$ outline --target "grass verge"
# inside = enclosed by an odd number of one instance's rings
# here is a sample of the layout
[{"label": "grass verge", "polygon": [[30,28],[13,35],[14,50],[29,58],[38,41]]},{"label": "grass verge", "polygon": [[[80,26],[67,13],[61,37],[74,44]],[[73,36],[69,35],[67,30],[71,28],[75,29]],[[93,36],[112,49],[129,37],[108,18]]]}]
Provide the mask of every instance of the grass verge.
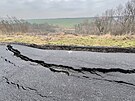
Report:
[{"label": "grass verge", "polygon": [[120,47],[135,47],[135,36],[133,35],[114,36],[110,35],[104,35],[100,36],[92,35],[77,35],[65,34],[67,35],[63,34],[58,34],[41,36],[37,35],[23,34],[18,33],[13,35],[0,34],[0,42],[3,43],[13,42],[22,43],[34,44],[41,45],[51,44],[52,45],[66,45],[83,46],[103,46]]}]

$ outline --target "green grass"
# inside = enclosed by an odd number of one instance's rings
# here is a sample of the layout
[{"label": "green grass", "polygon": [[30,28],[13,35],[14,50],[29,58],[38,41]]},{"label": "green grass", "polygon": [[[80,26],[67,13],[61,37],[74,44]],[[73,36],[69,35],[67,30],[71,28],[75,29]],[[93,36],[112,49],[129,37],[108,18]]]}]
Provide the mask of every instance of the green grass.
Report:
[{"label": "green grass", "polygon": [[92,19],[93,18],[59,18],[57,19],[32,19],[26,20],[29,22],[33,24],[34,23],[39,24],[43,24],[45,23],[61,26],[59,27],[72,28],[77,24],[78,24],[82,22],[86,19],[89,19],[90,22]]}]

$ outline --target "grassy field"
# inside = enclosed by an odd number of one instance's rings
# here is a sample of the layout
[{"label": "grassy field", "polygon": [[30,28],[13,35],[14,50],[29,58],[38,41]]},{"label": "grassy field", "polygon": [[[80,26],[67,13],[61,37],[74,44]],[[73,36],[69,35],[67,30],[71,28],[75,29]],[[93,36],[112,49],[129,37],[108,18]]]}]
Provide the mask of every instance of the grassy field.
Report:
[{"label": "grassy field", "polygon": [[123,35],[125,36],[114,36],[110,35],[96,36],[92,35],[94,36],[88,35],[84,36],[80,35],[61,34],[57,35],[41,36],[34,36],[27,34],[18,34],[20,33],[13,35],[8,35],[0,34],[0,42],[15,42],[35,44],[42,45],[48,44],[55,45],[67,45],[84,46],[109,46],[114,47],[112,46],[119,47],[135,47],[135,36],[131,35],[133,36]]},{"label": "grassy field", "polygon": [[29,22],[33,24],[34,23],[38,24],[42,24],[46,23],[60,26],[61,27],[71,28],[75,26],[75,25],[80,23],[84,21],[85,19],[89,19],[90,22],[92,19],[93,18],[59,18],[57,19],[32,19],[26,20]]}]

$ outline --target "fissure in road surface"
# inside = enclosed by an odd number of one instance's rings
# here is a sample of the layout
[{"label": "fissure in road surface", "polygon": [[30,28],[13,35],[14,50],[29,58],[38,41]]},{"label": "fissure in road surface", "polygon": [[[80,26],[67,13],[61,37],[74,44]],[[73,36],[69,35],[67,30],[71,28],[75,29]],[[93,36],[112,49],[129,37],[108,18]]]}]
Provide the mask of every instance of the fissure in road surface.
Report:
[{"label": "fissure in road surface", "polygon": [[[76,69],[70,66],[60,65],[56,64],[52,64],[46,63],[43,61],[39,60],[35,60],[21,54],[21,52],[16,49],[14,49],[11,45],[7,45],[8,50],[14,53],[14,55],[22,59],[23,60],[33,62],[41,65],[45,67],[50,69],[51,71],[56,72],[57,72],[57,68],[58,69],[62,69],[64,70],[60,72],[65,72],[65,73],[69,74],[68,71],[63,71],[66,70],[70,70],[82,73],[84,72],[88,72],[92,73],[99,72],[104,73],[117,72],[127,74],[135,73],[135,69],[127,70],[119,68],[112,68],[108,69],[102,68],[87,68],[83,67],[79,69]],[[61,71],[58,71],[59,72]]]},{"label": "fissure in road surface", "polygon": [[[35,60],[28,57],[24,55],[22,55],[20,51],[16,49],[14,49],[11,45],[7,45],[8,50],[14,53],[15,56],[21,58],[23,60],[33,62],[38,64],[49,69],[53,72],[61,72],[67,74],[69,76],[71,71],[84,74],[87,72],[92,73],[90,74],[95,74],[99,76],[101,76],[101,75],[97,73],[102,73],[104,74],[112,72],[117,72],[125,74],[130,74],[135,73],[135,69],[127,70],[119,68],[112,68],[108,69],[102,68],[89,68],[83,67],[79,69],[75,69],[74,67],[62,65],[54,64],[45,63],[44,61],[39,60]],[[110,81],[112,82],[121,83],[129,85],[135,86],[134,84],[125,82],[123,81]],[[83,76],[87,78],[89,77],[85,76]]]},{"label": "fissure in road surface", "polygon": [[20,66],[16,66],[16,64],[5,58],[1,56],[0,58],[4,60],[6,62],[15,66],[15,67],[19,67]]},{"label": "fissure in road surface", "polygon": [[16,89],[22,90],[20,89],[28,91],[33,91],[39,96],[43,98],[51,98],[55,99],[57,97],[53,96],[47,96],[40,93],[37,89],[29,87],[23,86],[18,83],[16,83],[11,81],[10,82],[8,78],[3,76],[3,78],[6,82],[8,85],[12,85],[16,87],[18,88]]},{"label": "fissure in road surface", "polygon": [[51,50],[65,50],[80,51],[86,51],[97,52],[112,53],[118,53],[116,52],[121,53],[135,53],[135,48],[126,48],[114,47],[110,47],[96,46],[71,46],[67,45],[69,46],[63,45],[40,45],[32,44],[22,43],[18,43],[14,42],[16,43],[11,43],[9,44],[14,44],[26,46],[40,49]]}]

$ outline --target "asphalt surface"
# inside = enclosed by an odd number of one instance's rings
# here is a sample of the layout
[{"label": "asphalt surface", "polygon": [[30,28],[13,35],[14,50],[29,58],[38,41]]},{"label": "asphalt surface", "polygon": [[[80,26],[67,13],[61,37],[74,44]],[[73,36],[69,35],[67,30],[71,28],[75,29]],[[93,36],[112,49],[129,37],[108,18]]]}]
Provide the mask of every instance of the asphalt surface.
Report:
[{"label": "asphalt surface", "polygon": [[99,53],[93,52],[75,51],[53,50],[44,50],[18,45],[0,45],[0,101],[135,101],[135,60],[135,54],[131,53]]}]

